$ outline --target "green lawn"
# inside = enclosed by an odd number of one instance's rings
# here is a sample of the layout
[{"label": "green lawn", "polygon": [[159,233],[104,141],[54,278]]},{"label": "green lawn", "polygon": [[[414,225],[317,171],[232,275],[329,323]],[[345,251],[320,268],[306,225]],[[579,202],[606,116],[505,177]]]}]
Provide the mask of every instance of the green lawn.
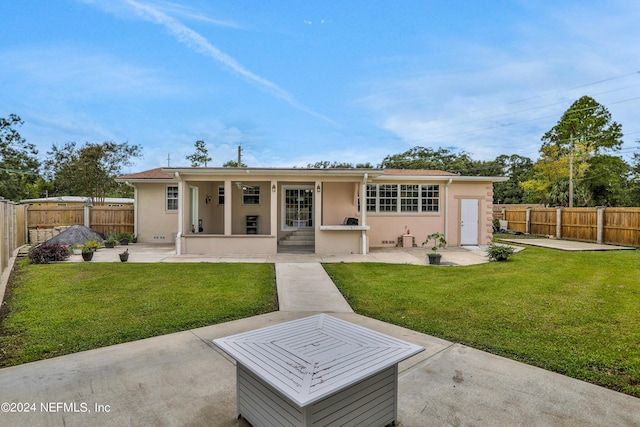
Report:
[{"label": "green lawn", "polygon": [[445,267],[352,263],[326,264],[325,268],[357,313],[534,365],[640,397],[640,251],[590,252],[569,252],[529,247],[505,263],[492,263],[462,267]]},{"label": "green lawn", "polygon": [[274,266],[270,264],[155,263],[151,264],[127,263],[65,263],[49,265],[24,265],[17,268],[16,275],[9,289],[10,295],[0,328],[0,367],[13,365],[129,341],[190,329],[277,310]]}]

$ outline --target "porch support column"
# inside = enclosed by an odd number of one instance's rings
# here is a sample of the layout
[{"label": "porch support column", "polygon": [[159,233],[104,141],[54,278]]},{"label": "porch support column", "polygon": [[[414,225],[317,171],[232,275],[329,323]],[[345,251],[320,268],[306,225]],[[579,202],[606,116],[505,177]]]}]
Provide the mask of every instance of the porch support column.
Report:
[{"label": "porch support column", "polygon": [[[366,194],[368,175],[369,174],[365,173],[361,184],[360,193],[360,203],[361,223],[362,228],[367,225],[367,217]],[[361,241],[362,247],[361,251],[362,255],[367,254],[367,238],[368,238],[365,228],[361,232]]]},{"label": "porch support column", "polygon": [[225,199],[224,210],[224,235],[227,236],[232,234],[232,183],[230,179],[225,179],[224,184],[224,195]]},{"label": "porch support column", "polygon": [[275,189],[275,191],[271,190],[270,209],[270,235],[277,237],[278,233],[278,214],[277,216],[278,208],[278,182],[273,179],[270,183],[270,189]]},{"label": "porch support column", "polygon": [[[323,196],[323,192],[322,181],[315,181],[313,191],[315,192],[314,203],[314,234],[320,232],[320,227],[322,220],[322,212]],[[314,248],[314,254],[316,251],[315,246]],[[318,188],[321,191],[317,191]],[[318,240],[316,238],[316,243]]]},{"label": "porch support column", "polygon": [[181,256],[182,252],[182,242],[183,228],[184,208],[183,204],[184,198],[183,191],[184,193],[184,188],[183,181],[181,177],[177,171],[174,175],[178,185],[178,230],[176,236],[176,254]]}]

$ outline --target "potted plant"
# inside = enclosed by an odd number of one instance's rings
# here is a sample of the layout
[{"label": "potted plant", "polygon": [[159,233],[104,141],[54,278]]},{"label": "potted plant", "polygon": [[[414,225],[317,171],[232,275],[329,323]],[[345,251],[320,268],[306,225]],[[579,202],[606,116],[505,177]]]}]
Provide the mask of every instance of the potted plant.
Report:
[{"label": "potted plant", "polygon": [[87,241],[86,241],[82,249],[82,256],[84,261],[91,261],[93,257],[94,252],[98,249],[98,242],[95,240],[89,240]]},{"label": "potted plant", "polygon": [[124,252],[119,254],[120,260],[121,262],[125,262],[127,261],[129,256],[128,249],[124,249],[126,250]]},{"label": "potted plant", "polygon": [[118,240],[121,246],[122,245],[127,245],[131,242],[132,238],[132,234],[127,232],[123,232],[118,235]]},{"label": "potted plant", "polygon": [[432,252],[428,253],[429,264],[439,265],[442,255],[436,251],[446,247],[446,240],[444,234],[436,232],[427,236],[426,240],[422,244],[423,246],[429,244],[429,241],[433,241],[433,245],[431,248]]},{"label": "potted plant", "polygon": [[116,235],[114,233],[110,233],[104,243],[106,248],[113,248],[115,245],[117,241]]},{"label": "potted plant", "polygon": [[82,247],[80,245],[76,244],[75,243],[72,247],[72,252],[73,250],[74,255],[80,255],[82,252]]}]

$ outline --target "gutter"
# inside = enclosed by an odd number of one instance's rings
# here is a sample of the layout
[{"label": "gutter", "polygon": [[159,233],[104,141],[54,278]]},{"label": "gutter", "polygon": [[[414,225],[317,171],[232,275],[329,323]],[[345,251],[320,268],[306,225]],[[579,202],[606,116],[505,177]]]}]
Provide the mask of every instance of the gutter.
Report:
[{"label": "gutter", "polygon": [[446,184],[445,185],[445,192],[444,221],[445,221],[444,230],[445,240],[447,240],[448,242],[449,230],[449,214],[448,216],[449,210],[449,185],[453,182],[453,178],[450,178]]}]

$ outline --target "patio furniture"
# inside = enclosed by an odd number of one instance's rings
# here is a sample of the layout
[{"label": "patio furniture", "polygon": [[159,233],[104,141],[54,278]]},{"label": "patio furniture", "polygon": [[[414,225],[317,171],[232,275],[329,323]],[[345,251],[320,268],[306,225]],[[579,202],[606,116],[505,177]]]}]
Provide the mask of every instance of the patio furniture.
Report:
[{"label": "patio furniture", "polygon": [[360,425],[383,426],[395,423],[397,419],[397,385],[398,363],[424,350],[420,347],[325,314],[321,314],[232,336],[217,339],[212,342],[237,361],[237,414],[255,426],[283,426]]}]

